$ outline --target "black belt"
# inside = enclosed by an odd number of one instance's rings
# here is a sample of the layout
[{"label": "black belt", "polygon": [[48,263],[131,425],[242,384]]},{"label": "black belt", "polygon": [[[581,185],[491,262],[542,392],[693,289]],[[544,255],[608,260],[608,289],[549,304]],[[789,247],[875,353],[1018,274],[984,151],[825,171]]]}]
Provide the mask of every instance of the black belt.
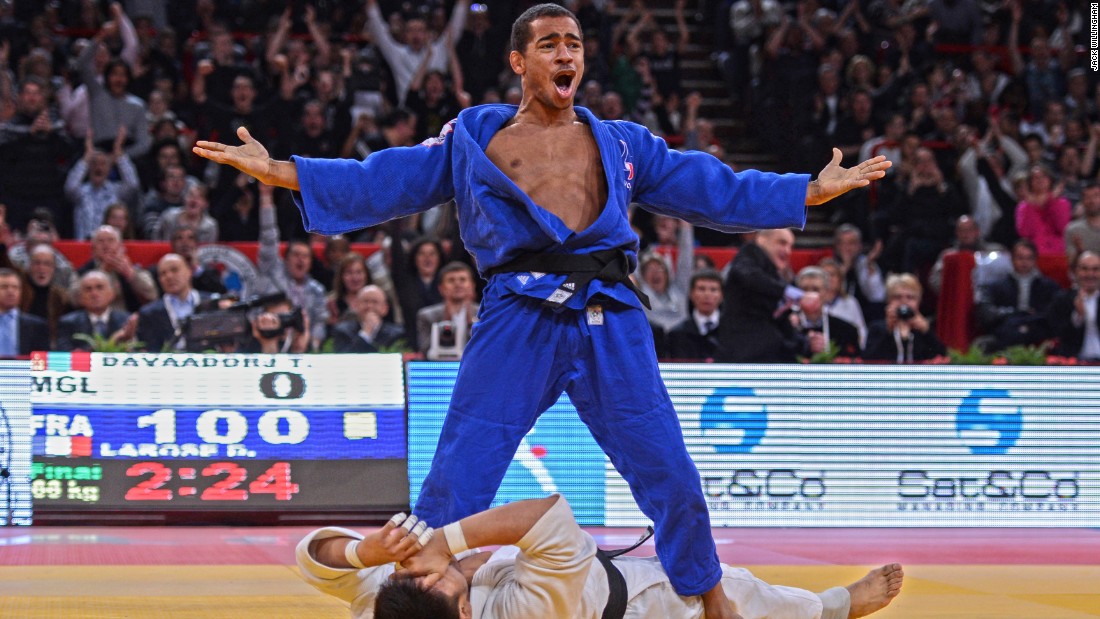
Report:
[{"label": "black belt", "polygon": [[491,276],[502,273],[525,272],[536,272],[568,275],[567,279],[548,297],[543,301],[544,305],[558,309],[580,289],[594,279],[609,282],[621,283],[634,292],[645,307],[651,309],[649,298],[633,284],[629,276],[631,271],[629,258],[623,249],[611,249],[582,254],[561,254],[531,253],[523,254],[504,264],[489,269],[487,274]]},{"label": "black belt", "polygon": [[653,534],[653,529],[651,525],[635,544],[627,548],[608,551],[597,549],[596,557],[603,566],[607,574],[609,589],[608,600],[600,619],[623,619],[627,608],[628,594],[625,579],[620,571],[613,564],[612,559],[633,550],[650,538]]}]

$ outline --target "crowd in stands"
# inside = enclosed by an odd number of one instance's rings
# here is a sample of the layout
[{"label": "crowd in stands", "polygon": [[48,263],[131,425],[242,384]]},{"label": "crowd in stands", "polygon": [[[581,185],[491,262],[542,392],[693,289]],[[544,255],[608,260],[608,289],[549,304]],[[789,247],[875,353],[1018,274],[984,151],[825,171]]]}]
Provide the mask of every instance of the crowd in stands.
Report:
[{"label": "crowd in stands", "polygon": [[[182,327],[193,314],[229,308],[244,291],[202,255],[225,242],[259,242],[252,295],[269,295],[250,315],[248,331],[215,349],[260,352],[410,350],[436,358],[458,358],[477,316],[480,286],[450,205],[343,237],[309,237],[290,194],[190,155],[196,138],[231,142],[243,125],[276,156],[365,158],[377,150],[420,144],[471,104],[520,101],[519,83],[506,63],[510,23],[533,2],[456,0],[215,3],[211,0],[0,2],[0,356],[125,344],[152,351],[194,349]],[[1059,354],[1100,361],[1097,300],[1100,283],[1100,78],[1088,67],[1089,31],[1085,3],[1056,0],[569,0],[584,30],[585,84],[577,100],[601,118],[638,121],[677,148],[706,151],[739,167],[708,112],[715,107],[683,78],[690,54],[709,60],[728,86],[727,106],[784,171],[814,172],[839,148],[846,166],[882,153],[894,163],[885,180],[843,197],[827,212],[836,228],[833,252],[819,263],[792,272],[789,258],[797,239],[790,230],[730,236],[636,209],[633,217],[642,245],[636,283],[652,300],[651,323],[660,358],[786,363],[824,353],[892,362],[925,361],[945,353],[932,324],[945,256],[958,251],[993,256],[975,292],[975,315],[988,350],[1054,340]],[[172,251],[154,264],[134,264],[126,245],[133,240],[168,241]],[[1036,258],[1067,255],[1073,287],[1065,290],[1037,270]],[[92,260],[74,266],[54,244],[66,238],[91,242]],[[697,246],[737,245],[737,257],[717,270]],[[351,242],[375,243],[383,249],[366,257],[349,251]]]}]

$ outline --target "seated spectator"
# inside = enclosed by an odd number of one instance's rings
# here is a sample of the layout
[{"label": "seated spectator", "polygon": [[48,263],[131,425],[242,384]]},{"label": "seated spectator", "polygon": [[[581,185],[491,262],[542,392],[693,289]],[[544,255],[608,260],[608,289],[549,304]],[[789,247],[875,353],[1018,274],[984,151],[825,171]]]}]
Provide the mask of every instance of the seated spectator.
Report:
[{"label": "seated spectator", "polygon": [[113,309],[112,304],[117,294],[114,280],[103,271],[91,270],[81,276],[78,284],[77,305],[81,308],[60,317],[56,349],[60,351],[92,350],[91,344],[75,335],[97,336],[107,339],[112,343],[131,340],[135,335],[137,327],[137,315]]},{"label": "seated spectator", "polygon": [[833,258],[823,258],[818,265],[827,275],[825,290],[822,293],[822,298],[830,315],[835,316],[856,326],[859,334],[860,349],[865,345],[867,331],[866,322],[861,307],[854,297],[847,295],[842,286],[842,269],[839,263]]},{"label": "seated spectator", "polygon": [[673,359],[688,359],[699,360],[715,358],[722,345],[718,338],[720,317],[719,309],[722,303],[722,280],[720,274],[716,271],[708,269],[696,272],[691,276],[689,298],[692,308],[690,316],[669,330],[667,334],[668,356]]},{"label": "seated spectator", "polygon": [[982,237],[978,222],[969,215],[962,215],[956,221],[954,239],[951,247],[941,251],[929,275],[929,286],[937,293],[941,291],[943,264],[945,256],[961,251],[980,252],[1005,251],[1004,247],[997,243],[986,242]]},{"label": "seated spectator", "polygon": [[334,348],[336,353],[373,353],[385,348],[392,348],[403,342],[405,334],[402,328],[386,320],[389,313],[389,303],[383,290],[376,285],[366,285],[357,292],[351,305],[354,319],[341,321],[333,328]]},{"label": "seated spectator", "polygon": [[803,355],[810,356],[826,351],[830,342],[842,357],[858,357],[861,351],[859,330],[855,325],[830,313],[825,298],[829,276],[823,269],[809,265],[801,270],[796,279],[796,284],[804,293],[798,304],[798,310],[791,314],[792,324],[805,340]]},{"label": "seated spectator", "polygon": [[651,307],[644,310],[650,322],[666,333],[688,317],[688,296],[694,261],[694,227],[677,219],[655,214],[653,221],[657,244],[677,247],[677,258],[675,271],[671,271],[668,261],[661,255],[651,253],[640,260],[639,272],[641,276],[638,283],[639,289],[649,297]]},{"label": "seated spectator", "polygon": [[[121,147],[121,132],[110,155],[92,147],[90,136],[87,140],[84,157],[77,162],[70,171],[65,182],[65,193],[74,206],[73,217],[74,237],[79,240],[87,239],[102,221],[105,212],[110,205],[119,202],[125,203],[135,197],[140,188],[138,176],[132,163]],[[111,169],[117,164],[120,180],[110,180]]]},{"label": "seated spectator", "polygon": [[1035,345],[1045,340],[1048,335],[1046,327],[1047,309],[1061,288],[1055,281],[1045,276],[1036,267],[1037,253],[1034,243],[1022,238],[1012,247],[1012,272],[998,280],[981,287],[976,291],[975,312],[978,322],[984,332],[992,335],[993,339],[991,350],[1001,350],[1012,345]]},{"label": "seated spectator", "polygon": [[[47,209],[35,209],[27,225],[27,230],[23,243],[11,245],[7,243],[7,254],[13,265],[25,271],[29,270],[30,254],[38,245],[43,245],[49,248],[54,255],[56,268],[55,267],[53,282],[67,290],[76,283],[75,271],[70,261],[53,244],[60,239],[52,218],[52,212]],[[0,213],[5,209],[0,203]]]},{"label": "seated spectator", "polygon": [[1016,209],[1016,221],[1017,231],[1021,238],[1029,239],[1037,246],[1040,256],[1060,254],[1064,252],[1064,231],[1071,218],[1072,207],[1065,197],[1058,193],[1053,184],[1051,173],[1044,166],[1033,166],[1029,171],[1025,194]]},{"label": "seated spectator", "polygon": [[881,317],[885,298],[885,288],[882,272],[876,261],[882,250],[881,241],[877,241],[869,253],[863,253],[862,233],[858,227],[850,224],[843,224],[834,231],[833,256],[840,270],[841,282],[840,296],[854,298],[858,303],[862,311],[862,315],[870,319]]},{"label": "seated spectator", "polygon": [[0,268],[0,357],[27,356],[33,351],[46,351],[51,349],[48,323],[40,317],[22,312],[20,308],[22,298],[23,280],[17,271],[7,268]]},{"label": "seated spectator", "polygon": [[171,239],[175,228],[181,225],[188,225],[194,229],[199,243],[216,243],[219,239],[219,231],[218,224],[207,212],[209,204],[208,198],[210,190],[202,183],[189,186],[185,191],[183,206],[170,208],[163,213],[154,232],[153,239],[162,241]]},{"label": "seated spectator", "polygon": [[1100,328],[1098,328],[1098,308],[1097,301],[1100,296],[1100,255],[1090,251],[1079,253],[1072,267],[1074,285],[1071,289],[1061,291],[1051,304],[1048,314],[1048,329],[1058,339],[1054,354],[1091,361],[1100,361]]},{"label": "seated spectator", "polygon": [[346,255],[340,260],[333,278],[333,291],[326,299],[329,317],[329,325],[334,326],[340,321],[345,319],[355,304],[355,300],[360,291],[366,286],[372,283],[370,273],[365,260],[361,255],[353,252]]},{"label": "seated spectator", "polygon": [[278,292],[285,293],[292,307],[299,307],[306,311],[312,331],[312,341],[309,347],[316,348],[325,338],[328,316],[325,287],[309,275],[313,259],[312,247],[298,239],[287,242],[283,260],[279,259],[278,245],[279,241],[279,231],[273,197],[274,187],[262,184],[259,188],[260,196],[260,216],[261,230],[257,264],[262,279],[258,286],[260,295]]},{"label": "seated spectator", "polygon": [[52,248],[46,245],[38,245],[31,251],[29,267],[25,274],[25,294],[21,309],[29,314],[45,319],[49,325],[50,341],[56,341],[58,325],[61,316],[69,310],[68,290],[54,282],[56,267],[56,257]]},{"label": "seated spectator", "polygon": [[156,189],[148,192],[144,199],[141,211],[141,227],[144,238],[154,239],[160,224],[160,220],[164,213],[170,209],[182,207],[184,203],[185,193],[188,186],[185,168],[178,164],[170,164],[159,174],[156,183]]},{"label": "seated spectator", "polygon": [[864,360],[875,360],[896,363],[910,363],[929,360],[946,353],[946,348],[931,328],[930,322],[919,311],[922,292],[921,285],[915,276],[906,273],[889,276],[886,283],[887,299],[885,319],[871,322],[863,355]]},{"label": "seated spectator", "polygon": [[750,363],[779,363],[794,362],[802,346],[801,338],[795,333],[788,318],[792,305],[802,293],[783,276],[790,270],[790,256],[794,241],[793,231],[786,229],[760,231],[753,242],[743,246],[731,263],[724,287],[723,296],[727,305],[720,322],[719,340],[731,343],[731,349],[722,351],[722,361]]},{"label": "seated spectator", "polygon": [[[180,256],[187,262],[192,272],[191,285],[196,291],[215,294],[223,294],[227,292],[227,288],[222,279],[222,275],[217,268],[209,268],[199,263],[198,254],[198,241],[195,228],[186,224],[176,226],[170,241],[171,252]],[[158,266],[154,265],[149,270],[154,279],[158,279]]]},{"label": "seated spectator", "polygon": [[186,319],[192,315],[199,304],[209,297],[193,289],[191,283],[193,273],[187,260],[178,254],[170,253],[162,257],[157,263],[158,279],[163,294],[161,298],[147,304],[140,309],[137,334],[145,349],[151,352],[160,352],[186,349],[186,341],[184,337],[177,337]]},{"label": "seated spectator", "polygon": [[120,293],[113,302],[113,308],[132,313],[156,297],[156,285],[147,271],[132,263],[127,253],[119,232],[111,226],[101,226],[92,233],[91,243],[92,249],[92,259],[78,269],[78,274],[82,275],[93,269],[105,272],[117,282]]},{"label": "seated spectator", "polygon": [[418,350],[423,353],[430,359],[458,359],[468,339],[472,325],[476,322],[479,305],[476,301],[473,270],[468,264],[452,261],[439,270],[439,291],[444,302],[423,308],[417,314]]},{"label": "seated spectator", "polygon": [[1080,207],[1083,214],[1082,218],[1071,222],[1065,227],[1064,238],[1065,252],[1071,263],[1078,254],[1084,251],[1091,251],[1095,253],[1100,253],[1100,184],[1090,183],[1083,188]]},{"label": "seated spectator", "polygon": [[102,225],[108,225],[113,227],[120,232],[124,240],[132,240],[136,239],[134,229],[130,219],[130,212],[128,206],[122,203],[115,203],[108,206],[103,216]]},{"label": "seated spectator", "polygon": [[443,250],[441,244],[435,239],[423,237],[413,242],[407,253],[400,234],[399,223],[395,221],[391,228],[393,232],[390,248],[391,254],[391,266],[390,273],[402,317],[402,323],[407,333],[411,336],[417,327],[417,314],[422,308],[442,302],[438,285],[439,270],[443,262]]}]

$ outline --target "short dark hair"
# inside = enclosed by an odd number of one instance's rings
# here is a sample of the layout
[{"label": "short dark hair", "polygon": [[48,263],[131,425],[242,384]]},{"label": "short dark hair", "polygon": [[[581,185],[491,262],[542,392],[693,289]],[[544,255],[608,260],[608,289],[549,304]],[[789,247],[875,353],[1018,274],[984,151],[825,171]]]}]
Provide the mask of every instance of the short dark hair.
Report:
[{"label": "short dark hair", "polygon": [[438,276],[438,280],[442,281],[445,276],[450,273],[459,271],[467,273],[473,280],[474,272],[470,265],[464,262],[456,261],[451,261],[444,265],[439,271]]},{"label": "short dark hair", "polygon": [[1024,247],[1030,250],[1033,256],[1038,256],[1039,254],[1036,244],[1032,240],[1024,238],[1020,238],[1013,245],[1013,250],[1019,247]]},{"label": "short dark hair", "polygon": [[374,618],[382,619],[458,619],[459,615],[456,599],[450,598],[436,591],[421,589],[413,580],[405,579],[387,581],[377,592],[374,607]]},{"label": "short dark hair", "polygon": [[311,259],[314,257],[312,245],[308,242],[302,239],[301,238],[288,240],[286,243],[283,255],[284,259],[288,257],[293,247],[297,245],[300,245],[306,248]]},{"label": "short dark hair", "polygon": [[545,17],[569,17],[575,22],[580,30],[580,23],[576,15],[569,10],[557,4],[545,3],[533,6],[522,13],[513,24],[511,34],[511,49],[523,53],[531,39],[531,23],[537,19]]},{"label": "short dark hair", "polygon": [[382,116],[379,120],[379,126],[382,128],[391,128],[402,122],[411,122],[414,115],[412,111],[407,108],[399,107]]},{"label": "short dark hair", "polygon": [[133,74],[129,65],[121,59],[116,58],[109,61],[106,65],[102,74],[105,80],[115,68],[119,67],[123,68],[126,75],[128,86],[133,80]]},{"label": "short dark hair", "polygon": [[723,285],[723,280],[719,272],[714,269],[706,268],[695,272],[690,279],[689,291],[694,289],[695,286],[698,281],[713,281],[718,283],[720,287]]}]

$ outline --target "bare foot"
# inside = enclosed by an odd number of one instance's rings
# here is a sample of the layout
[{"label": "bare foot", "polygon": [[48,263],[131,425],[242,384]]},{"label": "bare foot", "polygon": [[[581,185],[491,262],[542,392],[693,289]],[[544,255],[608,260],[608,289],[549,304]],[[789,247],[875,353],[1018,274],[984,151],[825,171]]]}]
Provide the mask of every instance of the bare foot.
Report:
[{"label": "bare foot", "polygon": [[871,570],[866,576],[847,587],[851,598],[849,619],[853,619],[866,616],[878,611],[885,607],[899,594],[902,587],[904,574],[901,564],[893,563]]}]

